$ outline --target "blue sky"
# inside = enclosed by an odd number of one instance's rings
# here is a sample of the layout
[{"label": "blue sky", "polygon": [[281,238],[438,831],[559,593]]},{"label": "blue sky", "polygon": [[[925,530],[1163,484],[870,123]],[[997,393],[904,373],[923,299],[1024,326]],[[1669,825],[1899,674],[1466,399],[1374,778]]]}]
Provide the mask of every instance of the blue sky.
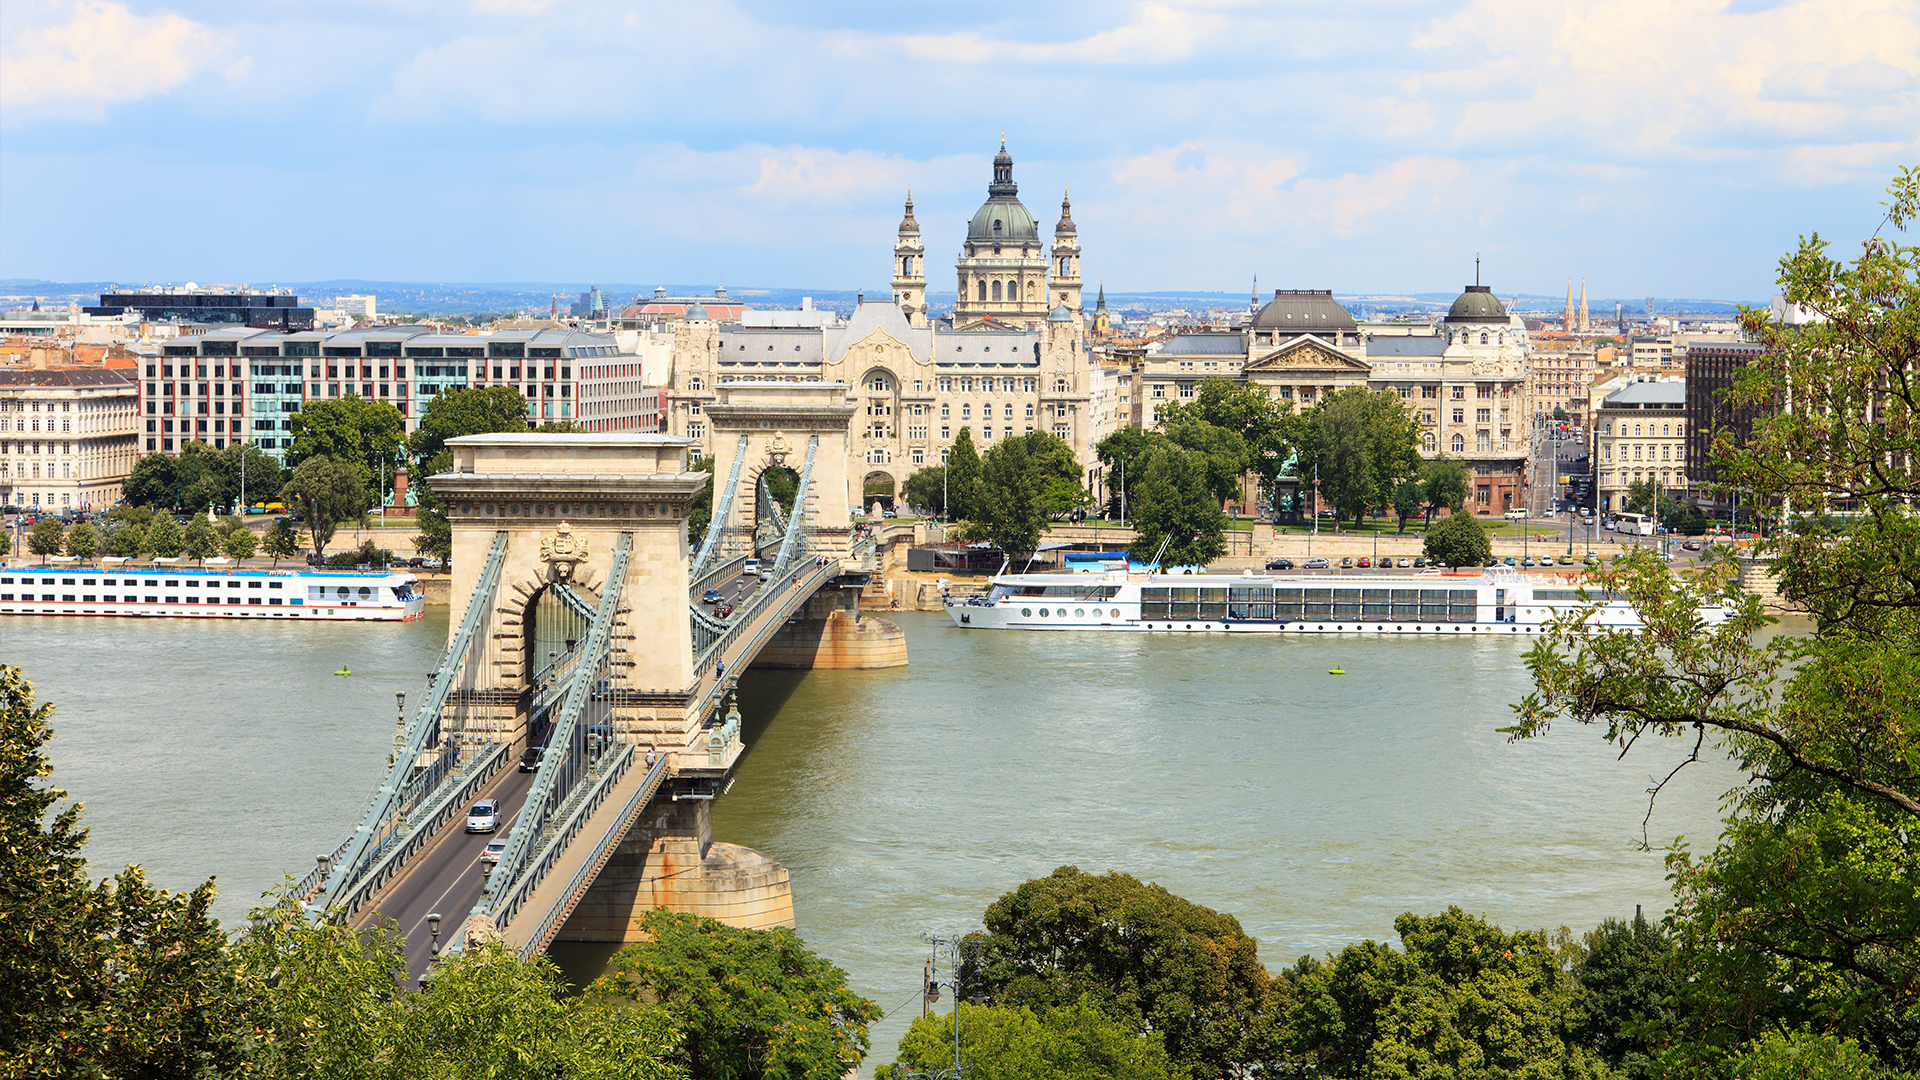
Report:
[{"label": "blue sky", "polygon": [[1004,129],[1024,201],[1050,226],[1070,186],[1089,278],[1126,290],[1304,287],[1375,293],[1452,290],[1470,279],[1476,252],[1496,290],[1556,293],[1583,275],[1594,295],[1764,299],[1779,255],[1806,231],[1853,244],[1878,224],[1881,191],[1897,164],[1920,162],[1920,0],[1614,0],[1361,0],[1357,2],[932,5],[866,1],[673,3],[519,0],[361,2],[10,0],[0,10],[0,277],[268,283],[337,278],[438,281],[674,281],[819,288],[884,287],[903,191],[912,186],[938,288],[952,288],[950,265]]}]

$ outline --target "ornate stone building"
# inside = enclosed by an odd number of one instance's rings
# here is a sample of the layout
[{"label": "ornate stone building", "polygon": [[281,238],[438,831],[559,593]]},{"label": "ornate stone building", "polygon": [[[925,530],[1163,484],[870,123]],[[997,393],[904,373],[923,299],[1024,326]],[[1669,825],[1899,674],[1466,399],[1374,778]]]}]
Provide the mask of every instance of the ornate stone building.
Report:
[{"label": "ornate stone building", "polygon": [[[1003,142],[993,161],[993,179],[988,188],[989,198],[972,217],[957,265],[958,302],[954,322],[956,328],[987,320],[1013,326],[1035,327],[1055,308],[1063,306],[1075,314],[1080,308],[1079,245],[1068,199],[1063,195],[1061,220],[1056,228],[1052,258],[1045,253],[1035,217],[1018,199],[1012,160]],[[909,198],[907,219],[902,223],[902,244],[910,224],[917,239],[918,227],[913,223]]]},{"label": "ornate stone building", "polygon": [[700,440],[705,454],[714,453],[714,433],[704,414],[722,384],[768,381],[844,384],[848,400],[856,405],[848,474],[860,478],[863,503],[894,496],[913,470],[942,463],[962,427],[969,428],[979,450],[1034,430],[1050,431],[1071,445],[1083,465],[1093,462],[1092,448],[1101,436],[1090,401],[1102,378],[1089,347],[1080,307],[1080,247],[1065,199],[1051,257],[1043,251],[1034,217],[1018,201],[1004,144],[996,158],[988,200],[972,218],[958,264],[961,302],[952,319],[931,320],[927,315],[923,239],[909,196],[894,247],[890,298],[860,299],[846,324],[826,327],[749,327],[692,310],[678,326],[667,380],[669,432]]}]

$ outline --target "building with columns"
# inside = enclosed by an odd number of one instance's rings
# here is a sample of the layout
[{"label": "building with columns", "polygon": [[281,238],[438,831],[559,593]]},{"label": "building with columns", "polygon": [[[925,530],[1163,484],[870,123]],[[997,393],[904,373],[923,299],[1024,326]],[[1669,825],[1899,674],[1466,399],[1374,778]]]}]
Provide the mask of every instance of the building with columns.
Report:
[{"label": "building with columns", "polygon": [[1105,374],[1091,353],[1080,305],[1080,246],[1065,198],[1051,253],[1044,250],[1034,216],[1019,202],[1005,145],[995,157],[987,199],[970,221],[957,264],[961,301],[953,317],[933,320],[927,312],[924,238],[909,195],[893,249],[891,296],[860,299],[844,324],[821,326],[756,326],[694,310],[678,323],[666,384],[668,433],[698,440],[702,455],[716,454],[715,434],[705,410],[723,398],[722,386],[760,382],[822,382],[844,384],[848,399],[857,406],[847,466],[866,502],[891,499],[915,469],[943,463],[961,428],[968,428],[979,450],[1038,429],[1067,441],[1084,467],[1094,461],[1093,446],[1102,435],[1092,402],[1107,395]]}]

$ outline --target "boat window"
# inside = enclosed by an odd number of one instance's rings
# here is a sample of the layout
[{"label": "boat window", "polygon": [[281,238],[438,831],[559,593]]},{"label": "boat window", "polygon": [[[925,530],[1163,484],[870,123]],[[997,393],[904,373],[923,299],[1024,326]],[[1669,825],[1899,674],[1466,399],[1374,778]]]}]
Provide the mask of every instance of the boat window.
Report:
[{"label": "boat window", "polygon": [[1039,615],[1042,619],[1049,615],[1049,610],[1043,607],[1039,609]]},{"label": "boat window", "polygon": [[1032,617],[1032,609],[1028,608],[1024,608],[1020,610],[1023,617]]},{"label": "boat window", "polygon": [[1057,616],[1064,619],[1067,615],[1066,609],[1062,608],[1057,610]]}]

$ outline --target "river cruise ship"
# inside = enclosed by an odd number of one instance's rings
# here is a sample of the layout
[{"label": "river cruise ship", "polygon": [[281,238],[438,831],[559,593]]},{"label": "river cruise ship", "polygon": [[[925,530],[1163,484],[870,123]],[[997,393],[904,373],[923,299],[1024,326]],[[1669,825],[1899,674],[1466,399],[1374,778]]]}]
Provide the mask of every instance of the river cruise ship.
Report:
[{"label": "river cruise ship", "polygon": [[[1628,603],[1594,592],[1586,596],[1576,581],[1533,577],[1512,571],[1402,575],[1256,575],[1140,573],[1113,569],[1104,573],[1036,573],[995,575],[986,595],[947,598],[945,608],[957,626],[972,629],[1140,631],[1186,633],[1537,634],[1558,613],[1596,603],[1590,626],[1632,628],[1642,625]],[[1726,618],[1727,610],[1715,606],[1702,612],[1711,623]]]},{"label": "river cruise ship", "polygon": [[102,566],[64,565],[0,567],[0,614],[13,614],[378,621],[405,621],[421,617],[425,601],[414,574],[246,568],[210,563],[204,566],[160,565],[134,567],[117,560],[103,560]]}]

